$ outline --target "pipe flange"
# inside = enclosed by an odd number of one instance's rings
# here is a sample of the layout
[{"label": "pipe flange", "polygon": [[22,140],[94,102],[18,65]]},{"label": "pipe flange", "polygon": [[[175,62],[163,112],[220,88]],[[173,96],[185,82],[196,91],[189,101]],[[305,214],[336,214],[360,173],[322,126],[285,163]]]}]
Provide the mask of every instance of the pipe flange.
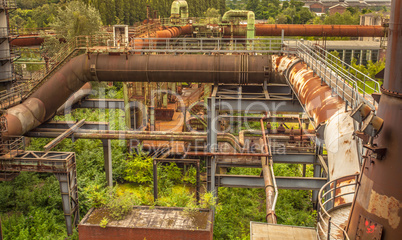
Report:
[{"label": "pipe flange", "polygon": [[402,98],[402,93],[391,91],[389,90],[384,88],[382,84],[380,88],[380,89],[382,93],[390,96],[398,98]]}]

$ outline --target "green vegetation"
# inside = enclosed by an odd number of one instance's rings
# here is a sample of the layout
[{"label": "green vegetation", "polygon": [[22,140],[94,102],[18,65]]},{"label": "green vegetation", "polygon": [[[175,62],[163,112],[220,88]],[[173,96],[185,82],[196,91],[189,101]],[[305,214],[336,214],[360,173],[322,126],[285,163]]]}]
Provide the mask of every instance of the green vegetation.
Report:
[{"label": "green vegetation", "polygon": [[74,2],[69,2],[66,6],[60,7],[58,9],[57,15],[54,21],[51,25],[58,34],[66,39],[69,39],[76,36],[85,35],[92,35],[100,31],[102,25],[101,20],[99,13],[96,9],[91,6],[87,6],[81,2],[72,1]]},{"label": "green vegetation", "polygon": [[[374,92],[374,90],[379,90],[378,87],[374,81],[368,81],[366,77],[367,76],[378,81],[380,86],[382,85],[383,79],[375,79],[375,75],[385,68],[385,59],[382,59],[374,64],[370,59],[366,65],[361,65],[357,64],[357,60],[352,57],[351,65],[354,69],[348,70],[347,67],[342,65],[339,57],[339,53],[336,51],[332,51],[330,58],[333,63],[333,68],[337,69],[346,74],[350,71],[350,74],[355,76],[362,81],[357,83],[361,93],[363,89],[365,92],[370,94]],[[364,87],[364,81],[369,87],[370,88]],[[355,69],[359,71],[353,70]],[[365,74],[366,76],[362,75]]]}]

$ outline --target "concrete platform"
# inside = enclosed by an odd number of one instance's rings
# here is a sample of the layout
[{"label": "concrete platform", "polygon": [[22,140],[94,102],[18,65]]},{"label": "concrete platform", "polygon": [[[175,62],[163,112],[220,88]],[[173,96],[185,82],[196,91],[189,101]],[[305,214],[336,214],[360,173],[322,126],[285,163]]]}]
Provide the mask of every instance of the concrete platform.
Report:
[{"label": "concrete platform", "polygon": [[257,222],[250,222],[250,240],[317,240],[316,234],[316,230],[314,228],[304,227],[292,226],[286,225],[272,224]]}]

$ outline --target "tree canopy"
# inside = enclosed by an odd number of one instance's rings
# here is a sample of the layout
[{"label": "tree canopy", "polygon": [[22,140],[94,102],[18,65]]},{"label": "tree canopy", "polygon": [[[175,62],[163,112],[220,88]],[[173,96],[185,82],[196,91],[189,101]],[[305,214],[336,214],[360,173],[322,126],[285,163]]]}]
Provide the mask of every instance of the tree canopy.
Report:
[{"label": "tree canopy", "polygon": [[67,39],[73,37],[81,35],[91,35],[99,31],[102,25],[100,15],[98,11],[94,8],[81,2],[76,1],[72,1],[65,6],[59,7],[57,16],[54,21],[51,25],[56,31],[60,35]]}]

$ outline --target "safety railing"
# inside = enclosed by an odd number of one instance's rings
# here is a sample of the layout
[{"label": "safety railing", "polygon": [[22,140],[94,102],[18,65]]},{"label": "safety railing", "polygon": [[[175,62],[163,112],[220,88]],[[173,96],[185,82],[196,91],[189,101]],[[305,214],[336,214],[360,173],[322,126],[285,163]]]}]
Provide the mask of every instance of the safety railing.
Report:
[{"label": "safety railing", "polygon": [[12,9],[17,8],[16,1],[14,0],[0,0],[0,9]]},{"label": "safety railing", "polygon": [[204,26],[210,24],[216,24],[220,22],[221,18],[215,18],[195,17],[190,17],[190,18],[183,19],[185,18],[161,18],[160,21],[161,25],[166,26],[183,26],[188,24],[197,25],[202,25]]},{"label": "safety railing", "polygon": [[13,61],[21,56],[21,53],[19,48],[10,48],[12,49],[8,49],[0,50],[0,61],[4,61],[7,60]]},{"label": "safety railing", "polygon": [[[132,38],[129,45],[130,51],[135,52],[178,53],[267,53],[290,52],[283,48],[283,39],[279,38],[244,39],[232,39],[210,38],[136,38]],[[296,40],[288,40],[291,41],[298,41]]]},{"label": "safety railing", "polygon": [[19,35],[39,35],[43,32],[47,33],[48,34],[55,34],[55,30],[50,27],[44,27],[42,28],[20,28],[19,31]]},{"label": "safety railing", "polygon": [[[48,56],[52,56],[49,58],[45,58],[46,66],[39,71],[35,72],[31,77],[31,81],[34,86],[34,89],[40,86],[46,78],[48,76],[58,67],[62,64],[66,62],[66,60],[73,56],[73,54],[79,50],[85,50],[90,47],[97,46],[107,46],[108,42],[111,38],[111,34],[96,34],[98,35],[86,36],[79,36],[70,40],[59,48],[47,53]],[[30,96],[28,94],[26,97]]]},{"label": "safety railing", "polygon": [[[304,43],[298,40],[296,50],[299,57],[329,86],[333,89],[333,91],[345,101],[350,107],[355,107],[362,101],[369,105],[372,109],[376,108],[377,104],[370,94],[374,92],[380,93],[380,84],[375,80],[344,62],[343,62],[330,53],[318,46],[314,46],[310,43]],[[359,77],[363,77],[362,81]]]},{"label": "safety railing", "polygon": [[10,106],[12,106],[20,102],[25,93],[27,93],[28,89],[30,88],[25,85],[21,84],[6,90],[0,91],[0,110],[6,109]]},{"label": "safety railing", "polygon": [[24,152],[25,150],[25,141],[24,137],[11,137],[6,140],[2,140],[2,142],[0,145],[0,156],[7,154],[11,152],[14,154],[19,154]]},{"label": "safety railing", "polygon": [[319,191],[317,215],[317,239],[340,240],[349,239],[349,238],[341,223],[343,223],[348,219],[338,219],[341,214],[338,215],[332,214],[337,217],[332,217],[331,214],[340,209],[351,206],[354,196],[359,174],[354,174],[330,181],[323,186]]},{"label": "safety railing", "polygon": [[[30,80],[22,82],[16,85],[9,90],[5,90],[0,92],[0,109],[5,109],[14,104],[18,101],[28,98],[32,92],[32,90],[38,88],[56,68],[60,66],[68,60],[73,54],[79,50],[86,50],[91,47],[96,46],[106,46],[111,39],[111,34],[97,34],[99,35],[85,36],[79,36],[72,39],[58,49],[55,49],[47,53],[47,55],[52,57],[45,58],[46,66],[40,70],[32,74]],[[0,73],[1,78],[7,77],[11,79],[14,75],[13,72],[8,72],[6,73]]]}]

